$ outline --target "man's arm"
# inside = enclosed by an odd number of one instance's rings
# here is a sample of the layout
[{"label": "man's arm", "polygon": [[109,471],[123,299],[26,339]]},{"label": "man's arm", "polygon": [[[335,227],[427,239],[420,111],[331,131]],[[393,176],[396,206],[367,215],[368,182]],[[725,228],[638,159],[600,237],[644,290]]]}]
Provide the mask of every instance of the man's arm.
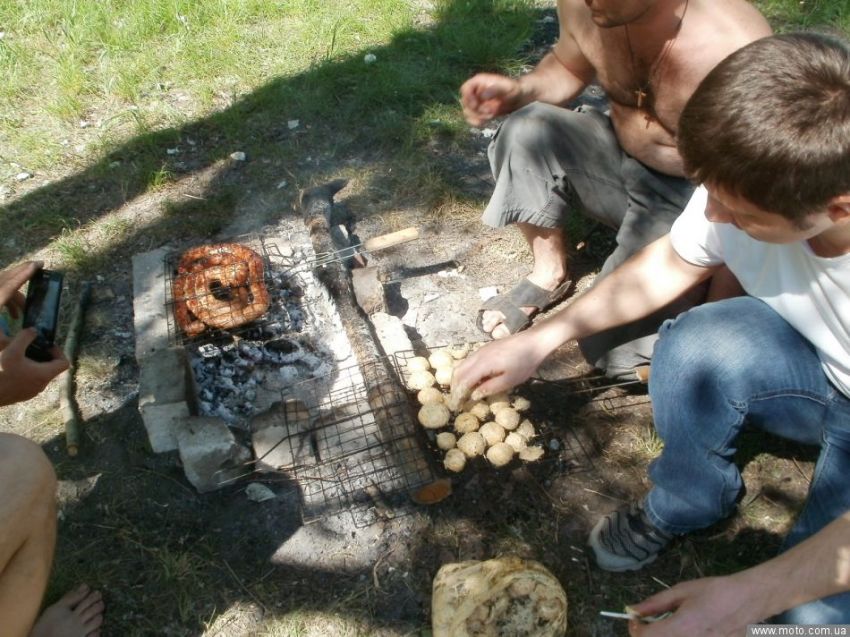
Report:
[{"label": "man's arm", "polygon": [[850,513],[846,513],[800,544],[772,559],[752,568],[725,577],[705,578],[682,583],[658,594],[633,607],[640,615],[654,615],[669,611],[676,611],[668,619],[652,624],[630,623],[630,634],[635,637],[676,637],[683,635],[698,637],[741,636],[748,624],[753,624],[805,603],[850,590]]},{"label": "man's arm", "polygon": [[560,30],[559,40],[532,71],[517,78],[491,73],[479,73],[465,82],[460,90],[464,114],[469,123],[475,126],[482,126],[495,117],[507,114],[535,101],[563,105],[576,98],[595,75],[595,71],[580,49],[567,18],[566,0],[559,0],[558,7]]},{"label": "man's arm", "polygon": [[640,319],[663,307],[689,289],[710,276],[718,268],[693,265],[680,257],[673,248],[668,234],[643,249],[560,312],[511,337],[490,343],[460,365],[454,373],[452,384],[469,390],[476,389],[474,396],[483,396],[507,390],[527,380],[547,356],[567,341],[584,337]]}]

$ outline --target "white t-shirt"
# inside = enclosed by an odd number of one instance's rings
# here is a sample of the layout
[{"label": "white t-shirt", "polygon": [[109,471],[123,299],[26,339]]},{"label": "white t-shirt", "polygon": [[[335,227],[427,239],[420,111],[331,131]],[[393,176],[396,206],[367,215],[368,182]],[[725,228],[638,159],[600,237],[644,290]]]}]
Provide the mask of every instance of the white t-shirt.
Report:
[{"label": "white t-shirt", "polygon": [[695,265],[712,266],[725,263],[736,276],[748,294],[765,302],[815,346],[824,371],[833,384],[844,394],[850,397],[850,254],[829,258],[819,257],[811,249],[807,241],[785,244],[773,244],[755,240],[731,224],[712,223],[705,218],[707,191],[701,186],[695,192],[686,208],[672,226],[671,239],[675,251],[685,260]]}]

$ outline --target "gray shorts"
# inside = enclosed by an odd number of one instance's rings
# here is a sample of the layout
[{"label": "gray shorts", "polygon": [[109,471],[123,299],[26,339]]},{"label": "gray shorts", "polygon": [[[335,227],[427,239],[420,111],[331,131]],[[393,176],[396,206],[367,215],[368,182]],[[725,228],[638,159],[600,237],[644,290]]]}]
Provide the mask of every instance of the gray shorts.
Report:
[{"label": "gray shorts", "polygon": [[[609,118],[597,109],[585,107],[575,111],[543,103],[533,103],[512,114],[500,126],[489,147],[489,157],[496,184],[494,192],[483,214],[483,223],[496,227],[519,222],[549,228],[563,227],[569,214],[578,211],[617,230],[617,246],[604,263],[599,276],[604,276],[645,245],[666,234],[691,197],[695,186],[684,178],[669,176],[649,168],[624,152],[620,146]],[[702,296],[701,290],[640,322],[602,333],[579,342],[587,361],[614,377],[628,375],[634,367],[649,362],[656,337],[655,333],[663,320],[693,306]],[[577,199],[580,203],[579,210],[569,203]]]}]

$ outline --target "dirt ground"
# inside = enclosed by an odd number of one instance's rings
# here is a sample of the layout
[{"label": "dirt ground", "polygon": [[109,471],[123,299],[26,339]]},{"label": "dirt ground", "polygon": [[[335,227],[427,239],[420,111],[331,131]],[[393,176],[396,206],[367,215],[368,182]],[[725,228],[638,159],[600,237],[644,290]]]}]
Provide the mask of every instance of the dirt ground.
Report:
[{"label": "dirt ground", "polygon": [[[55,464],[60,481],[60,520],[55,572],[47,597],[52,600],[80,579],[104,591],[108,608],[104,635],[244,636],[251,635],[429,635],[431,579],[444,563],[514,554],[540,561],[558,577],[568,594],[570,636],[625,635],[624,623],[598,617],[599,610],[616,610],[680,580],[734,571],[773,555],[795,512],[801,507],[812,469],[813,452],[756,433],[744,435],[738,454],[748,488],[735,516],[723,524],[677,542],[657,562],[638,573],[613,575],[597,569],[584,542],[598,516],[647,491],[646,466],[661,448],[652,431],[651,405],[641,387],[577,393],[589,385],[536,382],[522,390],[534,400],[536,418],[545,425],[546,457],[538,464],[467,472],[455,481],[454,494],[443,503],[342,536],[333,520],[313,524],[306,535],[299,515],[297,490],[284,481],[263,479],[277,496],[261,504],[247,499],[243,482],[210,494],[197,494],[183,476],[176,454],[152,454],[138,411],[138,372],[134,352],[130,255],[165,245],[172,247],[261,231],[282,216],[295,217],[296,184],[282,188],[274,166],[255,156],[243,165],[227,161],[187,173],[168,188],[138,194],[114,210],[116,215],[142,227],[159,222],[164,202],[211,196],[223,185],[240,193],[227,225],[216,234],[162,238],[163,234],[139,232],[94,276],[95,288],[80,343],[76,396],[84,424],[80,454],[72,459],[66,454],[56,384],[32,403],[0,410],[0,428],[38,440]],[[531,267],[530,253],[515,230],[486,230],[477,222],[478,206],[433,211],[381,187],[381,180],[361,181],[355,168],[367,160],[368,151],[360,158],[320,158],[322,175],[352,177],[340,197],[355,215],[357,236],[366,238],[415,224],[423,233],[418,241],[374,256],[389,275],[390,312],[407,320],[411,337],[430,345],[481,339],[474,326],[480,287],[508,287]],[[481,135],[462,148],[436,143],[428,149],[465,199],[484,203],[492,185],[485,154],[487,139]],[[611,231],[589,227],[573,238],[573,274],[582,290],[589,285],[612,242]],[[539,375],[554,382],[591,373],[574,348],[565,347],[548,361]],[[328,548],[299,563],[285,547],[296,540]],[[96,180],[88,179],[71,195],[100,206]]]},{"label": "dirt ground", "polygon": [[[802,502],[811,470],[812,453],[752,434],[740,448],[748,489],[738,514],[724,525],[676,543],[659,561],[638,574],[611,575],[596,568],[585,546],[586,534],[599,515],[647,490],[646,465],[660,448],[652,432],[651,409],[643,388],[572,393],[575,388],[537,382],[523,390],[535,401],[536,418],[547,424],[547,455],[541,463],[499,471],[485,469],[464,474],[448,501],[332,542],[333,553],[317,555],[307,565],[288,562],[279,550],[301,529],[296,490],[279,482],[269,482],[279,497],[260,504],[247,500],[242,483],[211,494],[198,495],[183,477],[176,454],[156,455],[150,452],[137,408],[137,370],[133,352],[132,301],[129,262],[99,276],[81,342],[77,396],[84,424],[81,454],[68,458],[56,409],[59,388],[54,386],[35,403],[2,411],[3,429],[25,434],[40,441],[58,468],[61,507],[56,576],[50,587],[51,598],[80,578],[104,590],[108,606],[106,635],[220,635],[224,637],[259,634],[386,635],[428,634],[431,580],[442,563],[514,554],[541,561],[557,576],[568,592],[570,635],[625,635],[625,625],[598,616],[598,610],[615,610],[681,579],[728,572],[763,559],[775,551],[790,517]],[[359,220],[355,231],[364,238],[409,225],[421,227],[422,239],[376,256],[374,262],[401,276],[387,285],[393,313],[410,318],[411,307],[417,311],[411,336],[429,345],[480,339],[473,325],[479,287],[508,285],[530,267],[530,256],[514,230],[484,230],[473,216],[425,216],[415,208],[398,210],[390,217],[361,217],[358,209],[369,196],[352,184],[339,195]],[[610,232],[595,230],[574,257],[573,272],[586,288],[611,241]],[[574,349],[564,348],[546,364],[540,376],[550,379],[574,379],[591,372]],[[489,179],[482,140],[457,167],[463,179],[484,193]],[[219,234],[224,238],[265,226],[269,210],[244,201],[236,224]],[[155,204],[139,196],[127,213],[142,215]],[[313,538],[335,533],[332,523],[312,527]],[[179,185],[189,193],[196,183]]]}]

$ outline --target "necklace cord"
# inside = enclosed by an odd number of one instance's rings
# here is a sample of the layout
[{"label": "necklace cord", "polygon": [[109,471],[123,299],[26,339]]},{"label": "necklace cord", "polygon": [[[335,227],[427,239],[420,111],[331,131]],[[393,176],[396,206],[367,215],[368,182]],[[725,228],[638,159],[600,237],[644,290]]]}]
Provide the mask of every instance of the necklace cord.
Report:
[{"label": "necklace cord", "polygon": [[[631,91],[635,96],[638,110],[644,107],[644,100],[651,97],[652,83],[655,77],[659,75],[668,54],[675,44],[679,34],[689,6],[689,0],[685,0],[685,5],[681,16],[678,21],[673,37],[666,42],[662,50],[650,66],[647,76],[646,82],[642,84],[638,83],[637,89]],[[631,43],[628,24],[624,24],[624,31],[629,54],[631,70],[637,84],[637,66],[635,62],[635,57],[634,50]],[[654,107],[647,103],[647,111],[654,111]]]}]

